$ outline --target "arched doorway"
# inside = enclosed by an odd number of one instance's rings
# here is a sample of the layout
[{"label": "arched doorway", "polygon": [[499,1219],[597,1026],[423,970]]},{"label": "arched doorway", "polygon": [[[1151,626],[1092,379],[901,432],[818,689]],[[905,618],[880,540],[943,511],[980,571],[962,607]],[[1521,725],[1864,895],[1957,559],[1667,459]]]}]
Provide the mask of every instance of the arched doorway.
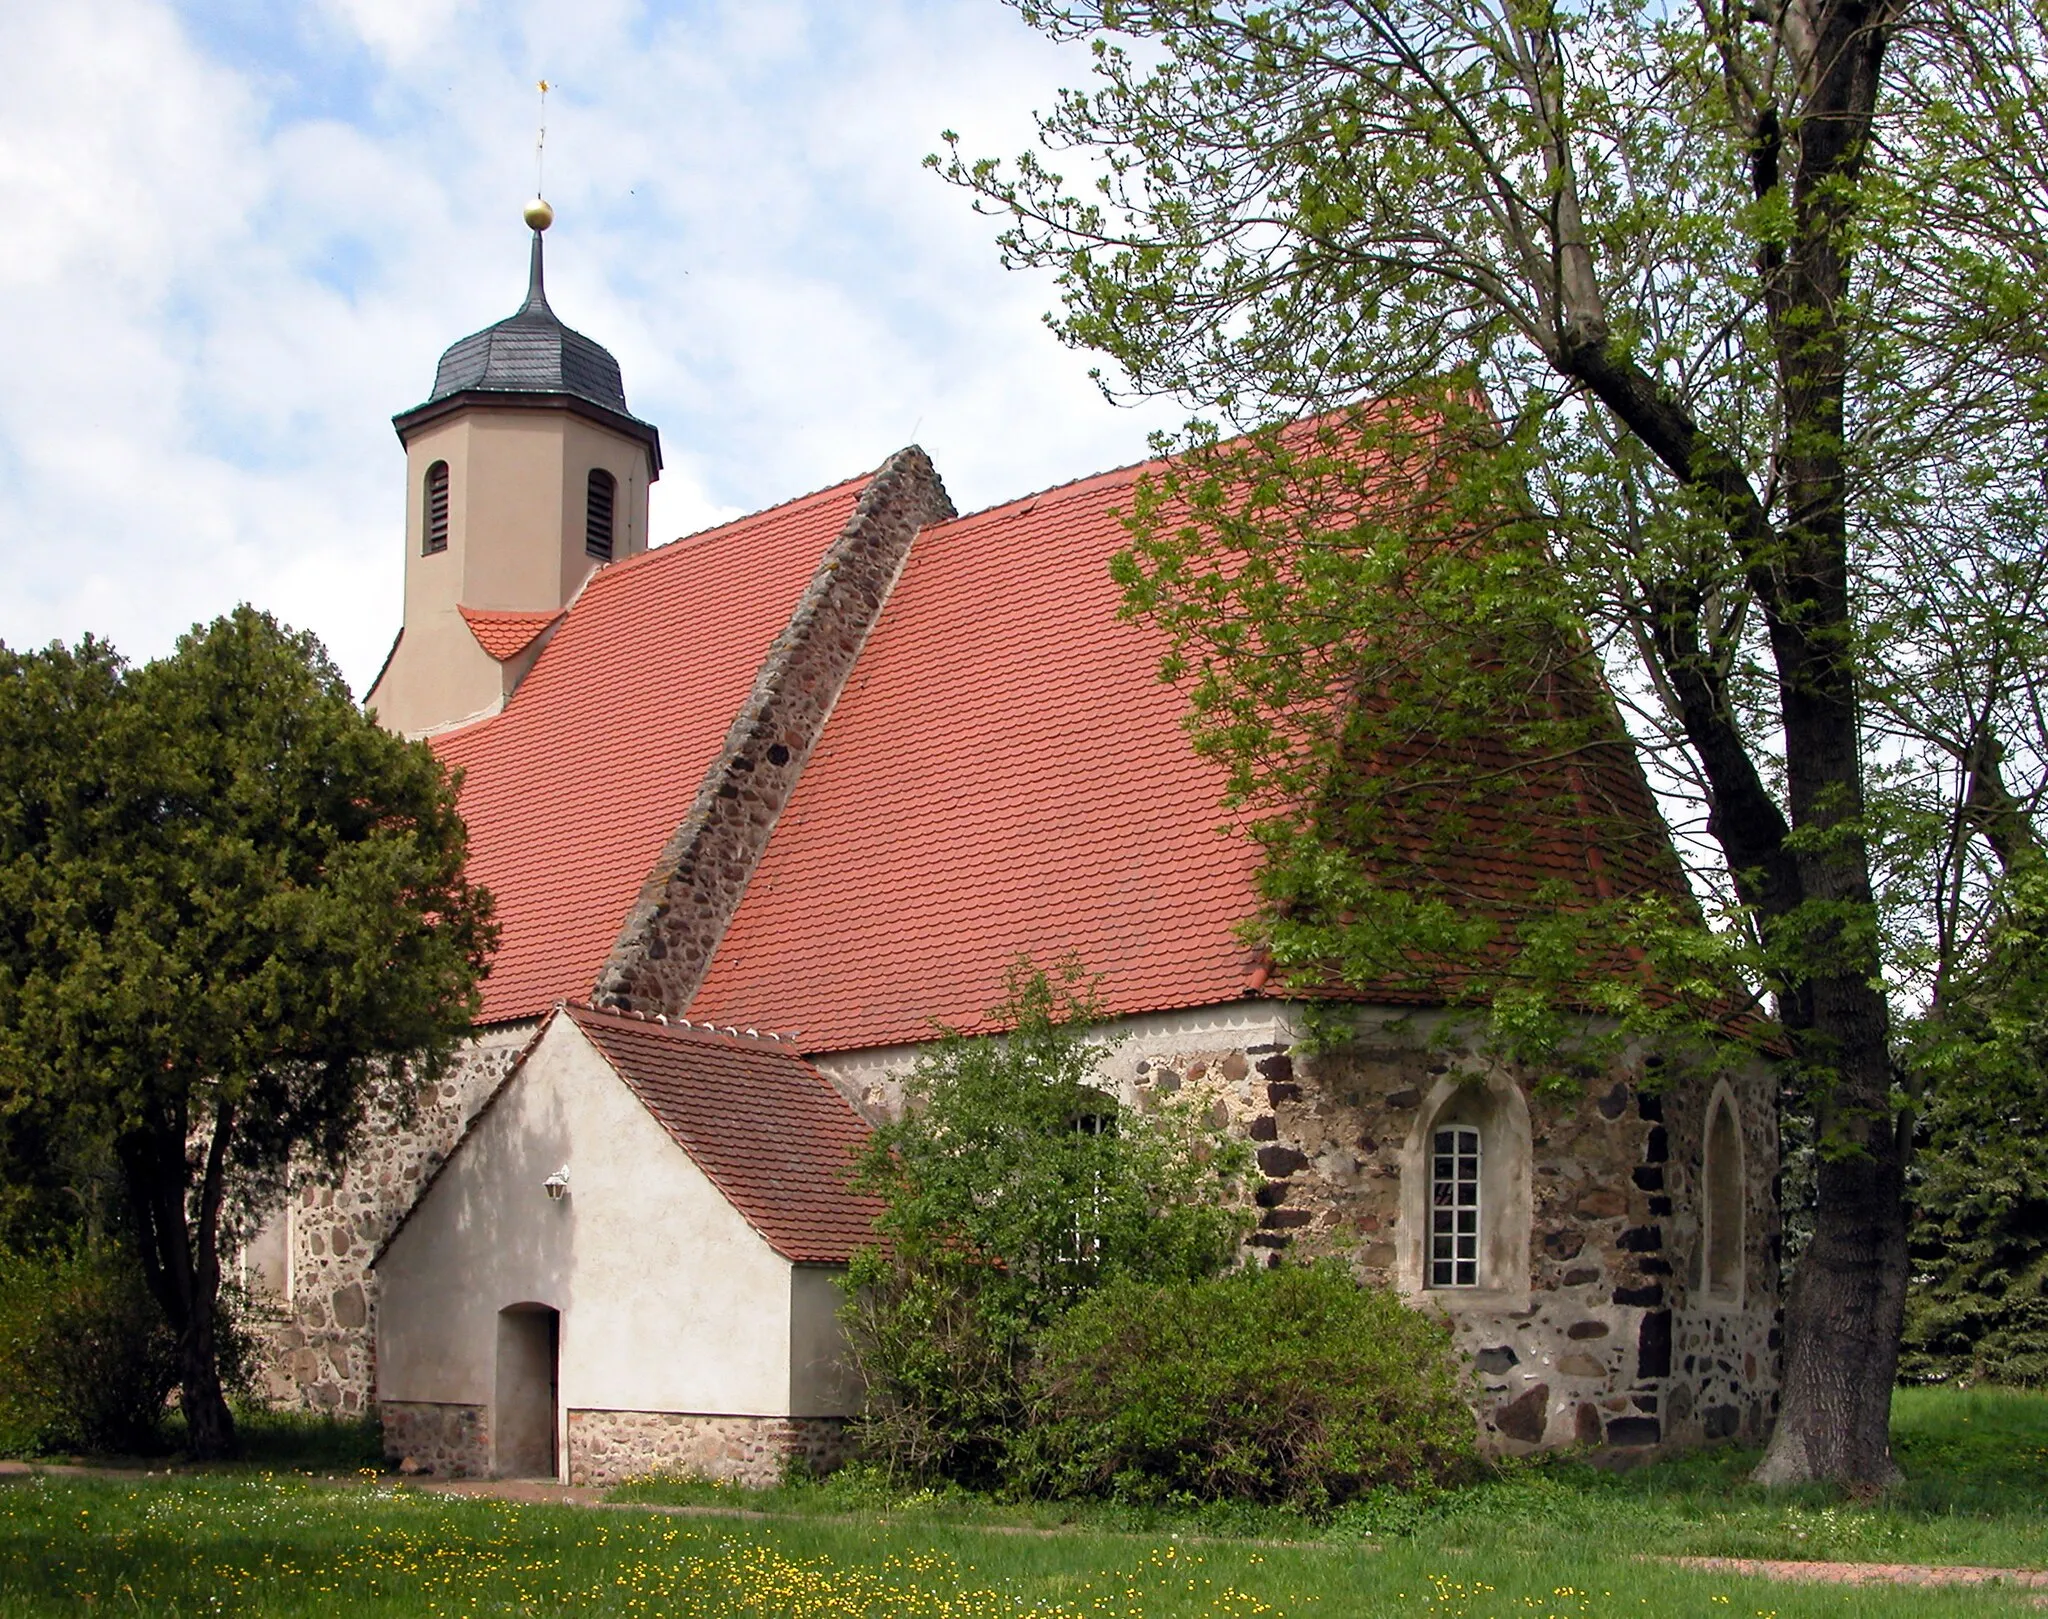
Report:
[{"label": "arched doorway", "polygon": [[555,1478],[559,1472],[556,1453],[559,1316],[555,1308],[521,1302],[499,1312],[493,1422],[494,1474],[507,1478]]}]

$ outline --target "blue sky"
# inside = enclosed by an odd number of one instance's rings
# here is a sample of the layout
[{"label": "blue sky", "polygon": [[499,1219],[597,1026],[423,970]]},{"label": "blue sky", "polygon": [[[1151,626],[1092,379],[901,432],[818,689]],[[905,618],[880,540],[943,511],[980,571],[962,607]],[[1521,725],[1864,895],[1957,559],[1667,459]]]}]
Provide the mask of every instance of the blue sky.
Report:
[{"label": "blue sky", "polygon": [[667,468],[654,493],[654,532],[671,537],[851,475],[913,439],[927,446],[963,510],[1135,459],[1176,408],[1113,409],[1042,325],[1053,285],[997,266],[993,224],[919,166],[950,126],[973,154],[1011,155],[1029,141],[1031,110],[1087,75],[1086,51],[1041,40],[998,0],[672,0],[210,0],[72,0],[0,9],[0,58],[11,65],[0,113],[0,194],[8,214],[0,287],[10,380],[0,400],[0,640],[20,647],[97,632],[136,658],[162,653],[186,626],[246,599],[322,636],[360,692],[398,626],[404,462],[388,418],[425,397],[442,347],[514,309],[524,288],[525,236],[517,212],[533,188],[534,80],[548,77],[549,294],[559,314],[618,354],[632,408],[661,428]]}]

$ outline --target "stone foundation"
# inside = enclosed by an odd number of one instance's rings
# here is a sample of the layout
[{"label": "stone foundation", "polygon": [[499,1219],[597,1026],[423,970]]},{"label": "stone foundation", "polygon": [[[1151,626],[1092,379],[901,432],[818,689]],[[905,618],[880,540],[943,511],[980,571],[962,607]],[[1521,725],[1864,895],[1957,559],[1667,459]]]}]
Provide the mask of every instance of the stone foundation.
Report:
[{"label": "stone foundation", "polygon": [[843,1419],[726,1416],[637,1411],[570,1410],[568,1421],[571,1484],[604,1486],[651,1474],[678,1474],[762,1488],[779,1482],[791,1461],[799,1459],[815,1473],[827,1472],[846,1461],[849,1449]]},{"label": "stone foundation", "polygon": [[411,1463],[415,1470],[441,1478],[484,1478],[491,1473],[491,1442],[488,1407],[476,1405],[384,1401],[380,1407],[386,1456],[394,1464]]}]

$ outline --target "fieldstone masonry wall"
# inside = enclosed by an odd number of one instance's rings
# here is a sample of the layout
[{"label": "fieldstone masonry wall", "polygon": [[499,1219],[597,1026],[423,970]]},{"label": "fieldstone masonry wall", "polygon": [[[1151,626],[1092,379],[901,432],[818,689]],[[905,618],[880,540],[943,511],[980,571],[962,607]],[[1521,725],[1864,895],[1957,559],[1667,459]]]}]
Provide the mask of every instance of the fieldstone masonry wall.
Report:
[{"label": "fieldstone masonry wall", "polygon": [[[821,1474],[842,1464],[849,1454],[844,1421],[836,1418],[798,1418],[572,1409],[566,1415],[569,1483],[602,1487],[653,1474],[685,1475],[759,1487],[777,1483],[793,1461]],[[483,1478],[493,1472],[489,1415],[485,1406],[386,1401],[382,1406],[385,1452],[410,1471],[442,1478]]]},{"label": "fieldstone masonry wall", "polygon": [[[1743,1132],[1745,1254],[1740,1297],[1710,1303],[1700,1283],[1702,1152],[1712,1081],[1658,1082],[1658,1071],[1634,1057],[1579,1093],[1550,1100],[1509,1076],[1493,1075],[1490,1096],[1527,1112],[1526,1205],[1495,1212],[1528,1225],[1508,1247],[1528,1255],[1522,1275],[1485,1289],[1421,1289],[1421,1232],[1403,1230],[1403,1183],[1426,1184],[1425,1135],[1448,1096],[1484,1099],[1490,1094],[1478,1062],[1429,1044],[1437,1022],[1428,1015],[1361,1014],[1358,1041],[1346,1050],[1296,1059],[1297,1032],[1282,1006],[1250,1003],[1118,1024],[1103,1077],[1129,1106],[1152,1107],[1163,1097],[1193,1095],[1252,1141],[1265,1182],[1256,1195],[1260,1218],[1247,1243],[1253,1255],[1342,1256],[1363,1281],[1404,1288],[1448,1319],[1477,1376],[1476,1411],[1488,1446],[1509,1452],[1575,1445],[1642,1447],[1763,1434],[1776,1407],[1779,1352],[1777,1144],[1771,1077],[1760,1065],[1725,1080]],[[896,1114],[913,1049],[819,1057],[818,1066],[873,1120]],[[1487,1151],[1519,1151],[1516,1131],[1492,1129]],[[1427,1199],[1409,1202],[1411,1225]]]},{"label": "fieldstone masonry wall", "polygon": [[954,516],[953,507],[924,451],[914,446],[897,453],[872,480],[765,660],[750,693],[688,814],[649,875],[591,994],[594,1005],[646,1014],[682,1015],[699,985],[760,855],[921,527]]},{"label": "fieldstone masonry wall", "polygon": [[414,1117],[402,1127],[389,1118],[372,1118],[361,1146],[338,1181],[326,1184],[302,1175],[274,1219],[287,1220],[288,1277],[283,1298],[258,1299],[259,1391],[273,1401],[345,1416],[365,1415],[374,1400],[375,1276],[368,1263],[452,1148],[477,1110],[504,1079],[535,1028],[528,1022],[485,1031],[463,1049],[432,1094],[421,1099]]},{"label": "fieldstone masonry wall", "polygon": [[442,1478],[483,1478],[491,1472],[491,1440],[488,1408],[478,1405],[385,1401],[381,1406],[385,1452],[394,1460],[402,1460],[410,1470]]},{"label": "fieldstone masonry wall", "polygon": [[821,1474],[848,1459],[845,1424],[837,1418],[786,1418],[629,1411],[571,1410],[567,1416],[571,1484],[603,1486],[653,1474],[685,1475],[758,1487],[776,1484],[793,1460]]}]

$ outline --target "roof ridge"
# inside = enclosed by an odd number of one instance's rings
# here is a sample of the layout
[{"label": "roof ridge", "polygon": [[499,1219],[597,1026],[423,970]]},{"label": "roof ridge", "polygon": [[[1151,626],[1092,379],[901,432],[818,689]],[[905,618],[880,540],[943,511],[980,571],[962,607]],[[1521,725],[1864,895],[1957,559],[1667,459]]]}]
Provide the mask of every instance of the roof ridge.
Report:
[{"label": "roof ridge", "polygon": [[1049,498],[1060,500],[1072,498],[1089,486],[1165,464],[1171,456],[1152,456],[1115,467],[1104,469],[1010,498],[973,511],[962,513],[943,523],[932,525],[934,530],[958,526],[974,520],[1000,514],[1012,507],[1027,507]]},{"label": "roof ridge", "polygon": [[[1027,504],[1049,497],[1068,498],[1086,486],[1107,479],[1163,465],[1180,458],[1185,452],[1154,455],[1084,475],[956,516],[947,523],[933,526],[943,527],[998,513],[1011,506]],[[1219,446],[1232,444],[1247,439],[1271,426],[1289,428],[1335,415],[1353,407],[1338,405],[1281,423],[1265,424],[1261,428],[1242,429],[1218,438],[1215,442]]]},{"label": "roof ridge", "polygon": [[882,469],[877,467],[762,508],[740,514],[708,527],[676,536],[611,566],[615,568],[661,553],[666,553],[678,546],[707,539],[724,531],[777,513],[795,509],[840,493],[851,487],[871,482]]},{"label": "roof ridge", "polygon": [[592,1016],[622,1020],[644,1025],[653,1024],[668,1030],[704,1034],[739,1043],[771,1043],[780,1048],[795,1052],[800,1030],[781,1031],[761,1030],[751,1026],[717,1025],[710,1022],[696,1023],[686,1017],[647,1013],[623,1008],[600,1007],[587,1001],[557,1001],[557,1007],[570,1013],[573,1018]]}]

